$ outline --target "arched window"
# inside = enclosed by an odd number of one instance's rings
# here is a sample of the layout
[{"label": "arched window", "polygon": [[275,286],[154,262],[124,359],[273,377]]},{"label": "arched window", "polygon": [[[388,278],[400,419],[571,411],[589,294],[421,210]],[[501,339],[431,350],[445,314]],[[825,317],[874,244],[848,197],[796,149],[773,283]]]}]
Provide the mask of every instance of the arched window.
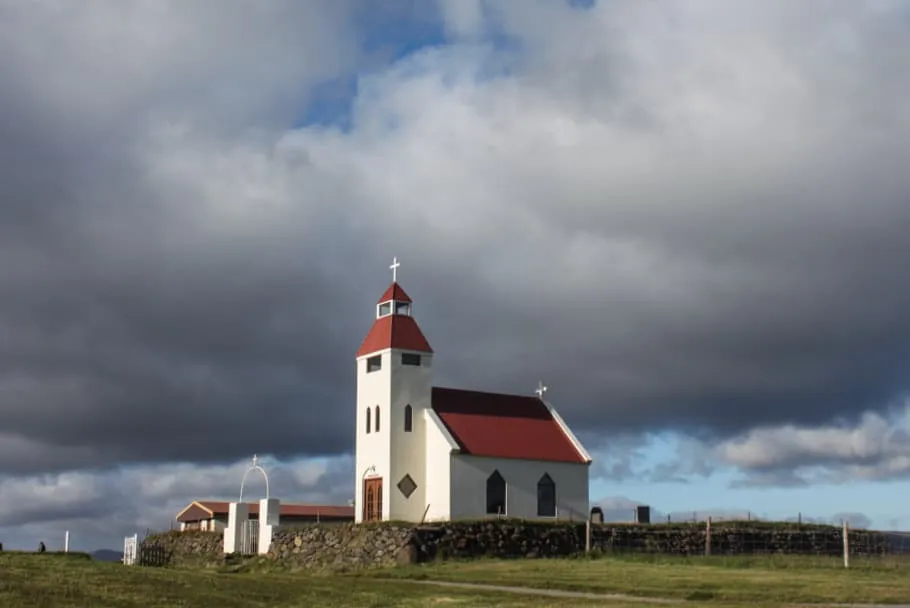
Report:
[{"label": "arched window", "polygon": [[375,406],[375,431],[378,432],[380,431],[380,410],[379,405]]},{"label": "arched window", "polygon": [[504,479],[496,469],[488,478],[486,484],[486,510],[487,514],[505,515],[506,511],[506,484]]},{"label": "arched window", "polygon": [[556,491],[555,484],[551,477],[545,473],[538,482],[537,487],[537,515],[543,517],[555,517],[556,513]]},{"label": "arched window", "polygon": [[413,414],[411,405],[407,404],[404,410],[404,432],[412,432],[412,418]]},{"label": "arched window", "polygon": [[368,407],[366,411],[366,432],[368,435],[371,431],[371,408]]}]

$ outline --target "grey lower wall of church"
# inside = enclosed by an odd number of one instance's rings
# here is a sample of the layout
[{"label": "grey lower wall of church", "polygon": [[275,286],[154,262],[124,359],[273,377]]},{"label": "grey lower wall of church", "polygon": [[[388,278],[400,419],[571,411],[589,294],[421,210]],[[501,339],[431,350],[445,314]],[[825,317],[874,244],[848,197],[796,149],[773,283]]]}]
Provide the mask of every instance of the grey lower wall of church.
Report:
[{"label": "grey lower wall of church", "polygon": [[[395,563],[460,558],[568,557],[585,552],[586,524],[519,521],[503,519],[416,526],[408,524],[345,524],[286,526],[275,532],[267,559],[290,560],[301,568],[354,568],[388,566]],[[744,523],[734,525],[715,524],[712,529],[711,552],[717,555],[764,553],[839,555],[843,549],[841,529],[829,526],[802,526]],[[638,552],[680,555],[704,555],[706,542],[704,524],[655,525],[593,524],[591,528],[591,549],[596,552]],[[222,534],[210,532],[169,532],[146,537],[139,549],[157,555],[161,565],[194,566],[222,563],[224,559]],[[882,532],[856,530],[850,532],[851,554],[856,555],[883,555],[892,551],[889,537]]]},{"label": "grey lower wall of church", "polygon": [[452,459],[451,519],[479,518],[487,516],[486,492],[487,480],[495,471],[501,475],[506,484],[506,507],[504,515],[513,518],[536,518],[538,514],[538,483],[544,475],[548,475],[555,483],[556,505],[556,518],[562,520],[584,521],[589,517],[588,480],[589,469],[588,464],[481,457],[466,455],[454,455]]}]

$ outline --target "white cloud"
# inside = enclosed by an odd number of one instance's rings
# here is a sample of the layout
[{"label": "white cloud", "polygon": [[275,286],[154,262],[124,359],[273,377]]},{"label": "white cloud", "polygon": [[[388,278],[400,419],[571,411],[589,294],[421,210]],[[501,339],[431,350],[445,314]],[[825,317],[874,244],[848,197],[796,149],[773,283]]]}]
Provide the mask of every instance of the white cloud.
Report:
[{"label": "white cloud", "polygon": [[811,427],[787,425],[754,429],[742,436],[725,441],[716,448],[721,462],[748,471],[764,472],[774,477],[778,472],[785,471],[796,475],[805,470],[814,481],[830,480],[837,481],[886,479],[910,475],[910,407],[906,406],[897,415],[890,417],[870,412],[865,414],[853,425],[846,424]]},{"label": "white cloud", "polygon": [[[455,44],[416,53],[359,79],[350,129],[286,128],[303,113],[317,83],[351,75],[359,53],[347,2],[308,3],[179,2],[7,3],[0,11],[1,127],[13,135],[0,142],[0,276],[16,297],[3,298],[0,462],[32,464],[28,473],[111,462],[235,456],[255,443],[315,454],[349,449],[348,408],[350,355],[369,320],[372,292],[389,254],[412,260],[404,270],[424,294],[416,309],[439,356],[437,382],[516,392],[546,373],[557,405],[573,427],[608,436],[673,429],[724,438],[713,458],[750,472],[814,463],[832,476],[876,478],[910,473],[906,438],[872,412],[853,429],[826,424],[905,388],[910,294],[903,268],[910,132],[909,81],[901,77],[908,36],[897,5],[845,2],[602,3],[583,13],[558,2],[449,3],[444,14]],[[30,507],[3,513],[9,523],[28,511],[35,526],[54,520],[66,496],[86,510],[121,514],[123,531],[143,522],[158,528],[192,495],[208,491],[231,495],[236,468],[177,464],[100,476],[74,472],[5,480],[2,492]],[[288,488],[314,489],[324,465],[317,460],[288,473]],[[681,449],[688,477],[711,469],[705,451],[694,440]],[[635,470],[630,454],[613,454],[602,473],[619,478]],[[489,35],[493,31],[520,43],[503,50]],[[169,420],[165,442],[150,429]],[[256,429],[251,407],[269,413]]]}]

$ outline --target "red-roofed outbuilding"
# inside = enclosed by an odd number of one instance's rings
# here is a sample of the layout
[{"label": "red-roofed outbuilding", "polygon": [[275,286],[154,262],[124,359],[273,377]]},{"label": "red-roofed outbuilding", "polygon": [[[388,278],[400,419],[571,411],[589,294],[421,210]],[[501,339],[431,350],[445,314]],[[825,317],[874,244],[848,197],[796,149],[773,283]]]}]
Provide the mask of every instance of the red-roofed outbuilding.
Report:
[{"label": "red-roofed outbuilding", "polygon": [[[194,500],[177,514],[176,518],[182,530],[195,530],[222,531],[228,522],[229,502],[213,500]],[[347,522],[354,522],[354,508],[350,506],[299,504],[279,504],[280,524]],[[249,519],[258,519],[260,506],[258,502],[248,503]]]}]

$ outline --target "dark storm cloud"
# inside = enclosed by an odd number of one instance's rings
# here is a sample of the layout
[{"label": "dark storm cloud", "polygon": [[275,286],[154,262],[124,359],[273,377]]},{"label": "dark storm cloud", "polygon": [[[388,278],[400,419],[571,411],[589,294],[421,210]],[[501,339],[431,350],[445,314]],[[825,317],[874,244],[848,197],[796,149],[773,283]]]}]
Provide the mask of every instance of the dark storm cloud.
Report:
[{"label": "dark storm cloud", "polygon": [[[403,257],[402,280],[437,356],[437,383],[531,394],[540,377],[552,385],[548,395],[591,447],[607,447],[613,436],[680,428],[708,441],[722,441],[762,425],[819,424],[889,407],[908,387],[910,285],[902,266],[910,251],[906,230],[910,207],[908,85],[893,59],[910,51],[900,15],[844,3],[823,14],[783,5],[662,9],[621,2],[583,12],[504,2],[494,24],[526,50],[523,56],[465,44],[430,50],[386,71],[361,57],[346,2],[327,14],[292,2],[255,10],[251,4],[181,3],[150,5],[98,2],[77,11],[60,5],[6,5],[0,12],[0,253],[0,469],[33,472],[116,462],[235,459],[257,451],[281,456],[338,453],[352,449],[353,353],[368,328],[391,255]],[[362,59],[374,72],[361,82],[349,132],[313,128],[286,135],[319,84],[348,76]],[[618,457],[604,463],[604,475],[633,476],[634,462]],[[483,31],[461,13],[455,32]],[[740,451],[727,459],[749,469],[751,460]]]},{"label": "dark storm cloud", "polygon": [[322,273],[320,255],[331,249],[333,236],[294,228],[319,219],[312,213],[261,210],[242,228],[224,226],[194,179],[157,179],[148,160],[171,134],[166,125],[193,124],[190,130],[230,148],[236,131],[286,125],[307,102],[307,87],[353,66],[358,49],[342,2],[316,12],[292,2],[257,8],[240,2],[221,4],[214,15],[204,3],[146,5],[97,2],[73,12],[63,4],[5,5],[0,23],[0,71],[5,75],[0,100],[0,298],[0,424],[5,431],[3,471],[38,471],[110,462],[169,459],[226,460],[247,452],[332,453],[348,447],[349,408],[340,407],[350,381],[351,334],[338,338],[339,321],[326,317],[326,310],[342,314],[351,298],[332,270]]},{"label": "dark storm cloud", "polygon": [[[895,57],[908,53],[907,23],[896,14],[842,3],[828,16],[774,2],[762,8],[713,4],[711,9],[672,8],[676,29],[665,29],[664,9],[640,3],[617,3],[577,27],[616,27],[614,38],[592,46],[613,62],[578,63],[572,42],[579,34],[546,27],[514,9],[511,33],[528,41],[537,60],[524,68],[541,80],[564,77],[557,90],[522,89],[528,99],[568,113],[577,99],[591,102],[560,135],[575,147],[539,146],[523,157],[498,150],[487,164],[515,179],[506,184],[513,220],[470,263],[483,282],[432,284],[435,305],[471,297],[483,314],[446,315],[447,347],[460,358],[452,372],[488,387],[533,387],[539,375],[552,381],[550,394],[577,428],[682,429],[707,437],[732,434],[759,424],[816,424],[839,417],[854,421],[867,409],[885,410],[906,391],[910,372],[910,283],[900,268],[910,251],[906,227],[910,212],[910,182],[903,168],[910,160],[906,79],[896,79]],[[655,117],[647,129],[631,125],[613,110],[633,106]],[[503,184],[476,161],[474,181]],[[480,114],[497,110],[495,103],[475,94]],[[726,53],[711,54],[721,41],[732,43]],[[637,46],[633,40],[648,40],[652,48]],[[556,120],[554,111],[534,118]]]}]

